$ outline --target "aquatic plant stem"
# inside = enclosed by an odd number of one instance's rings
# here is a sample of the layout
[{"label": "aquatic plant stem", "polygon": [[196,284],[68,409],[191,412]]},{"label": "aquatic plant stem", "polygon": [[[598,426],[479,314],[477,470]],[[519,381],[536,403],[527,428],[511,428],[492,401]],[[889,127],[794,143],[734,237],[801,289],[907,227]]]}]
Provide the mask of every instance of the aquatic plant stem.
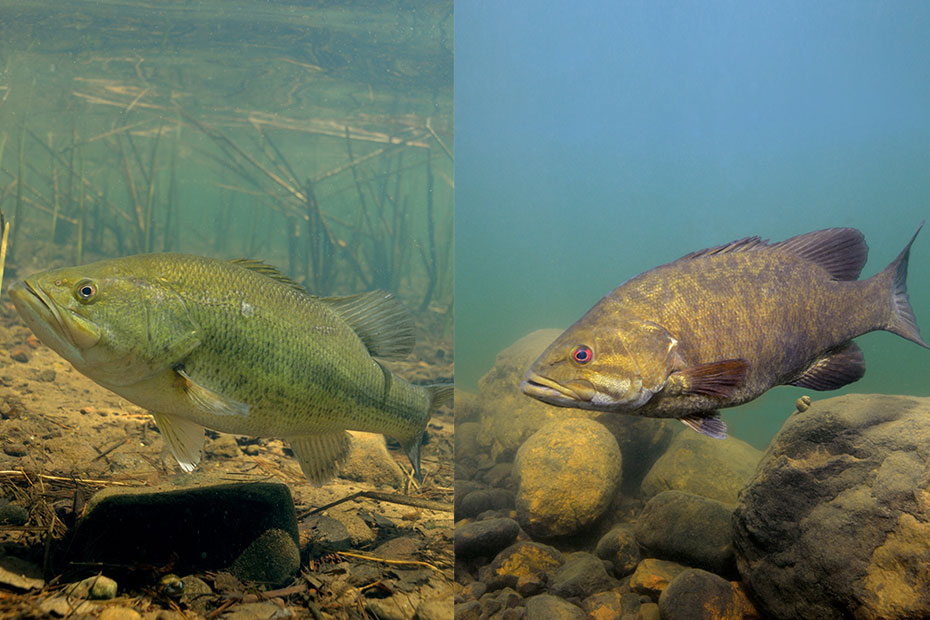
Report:
[{"label": "aquatic plant stem", "polygon": [[0,290],[2,290],[2,285],[5,261],[7,250],[8,235],[10,226],[8,222],[7,223],[1,210],[0,213]]},{"label": "aquatic plant stem", "polygon": [[85,192],[84,183],[85,179],[83,150],[79,155],[80,179],[81,180],[78,207],[78,224],[76,250],[76,264],[82,264],[83,260],[83,242],[85,222]]},{"label": "aquatic plant stem", "polygon": [[[16,201],[14,207],[13,220],[16,224],[16,228],[12,236],[11,243],[15,248],[18,231],[22,224],[21,217],[23,198],[23,188],[25,181],[24,152],[26,129],[25,120],[24,119],[20,137],[20,142],[16,194]],[[9,252],[12,258],[14,256],[13,252]]]},{"label": "aquatic plant stem", "polygon": [[433,196],[434,180],[431,164],[431,153],[427,150],[426,175],[427,180],[426,197],[426,205],[428,248],[423,258],[428,278],[427,289],[419,309],[422,313],[428,308],[436,286],[438,273],[435,241],[434,208]]},{"label": "aquatic plant stem", "polygon": [[[53,156],[50,161],[53,197],[53,212],[50,237],[50,243],[54,243],[60,208],[58,173],[55,163],[55,159]],[[50,151],[53,151],[53,144],[52,133],[48,132],[48,146]]]}]

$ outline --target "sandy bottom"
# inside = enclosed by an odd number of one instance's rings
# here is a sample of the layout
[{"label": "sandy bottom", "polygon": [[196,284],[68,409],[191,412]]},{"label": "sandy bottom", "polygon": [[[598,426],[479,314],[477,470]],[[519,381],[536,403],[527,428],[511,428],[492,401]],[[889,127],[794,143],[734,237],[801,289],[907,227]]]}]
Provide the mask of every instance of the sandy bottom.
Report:
[{"label": "sandy bottom", "polygon": [[[408,486],[407,496],[447,504],[450,511],[429,509],[361,497],[339,505],[338,510],[380,515],[394,523],[390,533],[360,547],[315,557],[306,521],[313,509],[363,491],[402,492],[338,478],[319,489],[306,482],[282,440],[236,437],[239,450],[229,457],[229,440],[209,431],[204,460],[191,475],[181,472],[147,412],[90,381],[36,339],[5,300],[0,306],[0,496],[28,510],[28,520],[23,525],[0,525],[0,556],[16,557],[33,564],[44,578],[44,585],[30,589],[0,583],[0,617],[47,617],[41,603],[55,596],[74,575],[74,567],[59,565],[66,543],[87,499],[98,489],[115,485],[150,486],[166,483],[203,485],[232,482],[275,481],[288,484],[295,501],[301,539],[302,571],[286,587],[267,593],[246,583],[231,588],[222,573],[195,575],[213,587],[197,611],[168,596],[158,584],[171,567],[146,567],[147,574],[105,605],[128,607],[153,620],[161,610],[174,610],[178,618],[218,617],[245,605],[270,599],[301,617],[368,617],[373,601],[381,604],[402,592],[408,604],[447,591],[451,608],[452,569],[453,419],[448,406],[429,423],[429,442],[423,446],[423,468],[426,479],[422,487]],[[440,342],[421,341],[410,361],[391,363],[392,370],[414,381],[445,380],[452,376],[451,347]],[[360,559],[392,538],[407,542],[397,556]],[[354,571],[363,571],[369,583],[343,587]],[[391,453],[405,469],[409,466],[399,449]],[[87,616],[96,617],[99,608],[88,608]]]}]

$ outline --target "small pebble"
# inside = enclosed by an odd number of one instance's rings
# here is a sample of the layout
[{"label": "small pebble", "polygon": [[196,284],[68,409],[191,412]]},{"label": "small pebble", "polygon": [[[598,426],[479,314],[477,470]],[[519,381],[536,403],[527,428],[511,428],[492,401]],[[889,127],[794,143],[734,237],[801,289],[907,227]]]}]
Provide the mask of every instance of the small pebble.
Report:
[{"label": "small pebble", "polygon": [[225,458],[237,458],[241,453],[236,440],[232,435],[223,435],[215,440],[208,442],[203,451],[209,456]]},{"label": "small pebble", "polygon": [[170,598],[178,598],[184,593],[184,582],[176,575],[172,573],[164,576],[159,580],[159,588],[161,592]]},{"label": "small pebble", "polygon": [[31,348],[35,349],[39,347],[40,343],[39,339],[33,334],[31,334],[26,338],[26,342]]},{"label": "small pebble", "polygon": [[97,410],[96,407],[90,406],[85,406],[80,409],[80,414],[85,415],[96,413]]},{"label": "small pebble", "polygon": [[3,450],[7,455],[15,457],[22,457],[27,455],[27,447],[22,443],[17,442],[13,443],[8,443],[3,446]]},{"label": "small pebble", "polygon": [[28,362],[30,358],[28,351],[24,347],[20,346],[13,349],[10,353],[12,359],[19,362],[24,363]]},{"label": "small pebble", "polygon": [[811,399],[809,395],[804,395],[797,399],[796,404],[796,408],[799,413],[806,411],[810,407],[811,403]]},{"label": "small pebble", "polygon": [[124,607],[113,606],[111,607],[106,607],[99,615],[99,620],[141,620],[141,615],[135,610]]},{"label": "small pebble", "polygon": [[79,582],[68,585],[64,590],[65,595],[73,597],[103,600],[109,600],[116,596],[117,588],[117,584],[114,580],[104,576],[93,576],[85,579]]}]

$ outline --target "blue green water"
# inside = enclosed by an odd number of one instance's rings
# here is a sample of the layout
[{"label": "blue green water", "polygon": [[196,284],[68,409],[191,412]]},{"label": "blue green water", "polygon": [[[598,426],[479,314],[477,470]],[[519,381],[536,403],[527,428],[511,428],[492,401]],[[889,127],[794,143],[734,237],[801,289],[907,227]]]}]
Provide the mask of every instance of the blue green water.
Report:
[{"label": "blue green water", "polygon": [[[517,2],[468,2],[456,6],[456,384],[474,391],[478,378],[492,366],[495,354],[534,329],[568,326],[611,289],[636,274],[695,250],[751,235],[777,240],[823,227],[852,226],[863,231],[871,250],[863,276],[873,275],[895,257],[930,208],[930,4],[920,2],[714,3],[590,2],[574,7],[525,0]],[[930,351],[880,331],[858,339],[868,362],[865,378],[841,391],[930,395]],[[763,447],[790,413],[801,390],[781,387],[746,405],[723,412],[733,434]],[[911,256],[909,293],[925,338],[930,336],[930,232],[916,240]],[[816,399],[842,392],[812,393]]]}]

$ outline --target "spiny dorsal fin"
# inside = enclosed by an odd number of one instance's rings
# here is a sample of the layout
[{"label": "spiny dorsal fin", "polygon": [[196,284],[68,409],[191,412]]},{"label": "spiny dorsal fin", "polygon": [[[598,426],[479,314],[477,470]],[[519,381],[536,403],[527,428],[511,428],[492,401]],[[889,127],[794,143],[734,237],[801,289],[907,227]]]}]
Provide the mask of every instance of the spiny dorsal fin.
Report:
[{"label": "spiny dorsal fin", "polygon": [[726,244],[693,252],[684,256],[680,260],[689,260],[727,253],[768,250],[790,253],[821,266],[836,280],[857,280],[867,258],[868,248],[861,232],[852,228],[831,228],[800,235],[777,243],[771,244],[757,236],[749,237]]},{"label": "spiny dorsal fin", "polygon": [[412,351],[415,343],[414,325],[412,315],[392,294],[385,291],[376,291],[341,297],[317,298],[320,302],[325,303],[347,322],[365,344],[371,355],[384,358],[403,357]]},{"label": "spiny dorsal fin", "polygon": [[800,235],[771,245],[770,249],[782,252],[789,252],[824,268],[834,280],[857,280],[868,256],[868,247],[861,232],[852,228],[831,228]]},{"label": "spiny dorsal fin", "polygon": [[680,260],[688,260],[720,254],[727,253],[751,251],[763,247],[767,247],[767,240],[764,240],[757,236],[752,236],[721,245],[696,251],[683,256]]},{"label": "spiny dorsal fin", "polygon": [[238,258],[228,261],[242,267],[261,274],[287,285],[305,294],[310,294],[306,289],[275,267],[257,259]]}]

